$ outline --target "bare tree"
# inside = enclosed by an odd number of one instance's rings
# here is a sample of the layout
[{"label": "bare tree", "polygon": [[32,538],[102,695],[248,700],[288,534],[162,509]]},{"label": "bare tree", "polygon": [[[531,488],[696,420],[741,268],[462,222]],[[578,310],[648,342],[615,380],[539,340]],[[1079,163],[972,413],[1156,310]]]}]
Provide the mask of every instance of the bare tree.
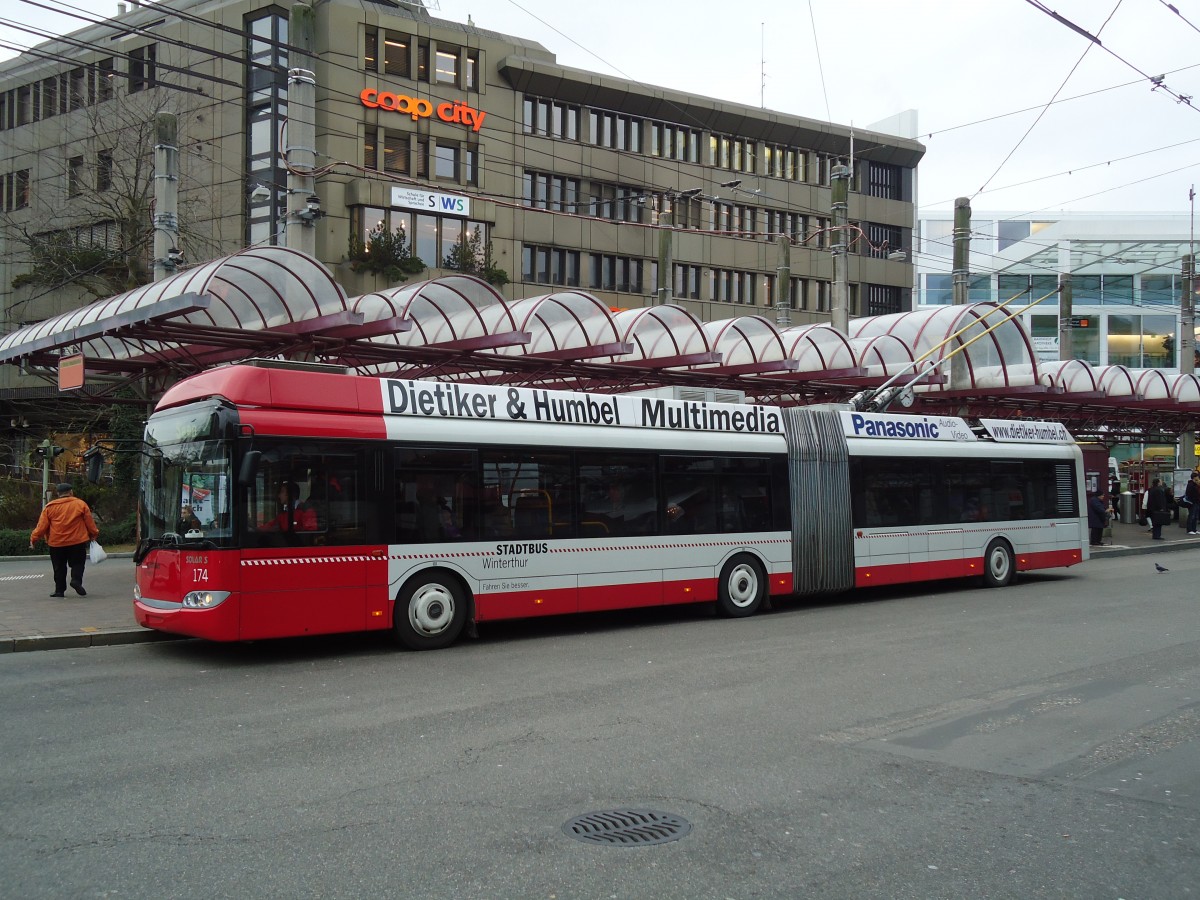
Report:
[{"label": "bare tree", "polygon": [[[125,292],[153,280],[155,115],[175,111],[178,97],[162,92],[122,94],[108,102],[87,107],[87,134],[74,131],[57,147],[26,148],[26,154],[37,154],[37,179],[30,191],[30,209],[0,215],[0,235],[12,261],[25,270],[12,279],[13,290],[28,286],[45,292],[73,286],[87,298],[97,299]],[[181,196],[179,213],[181,248],[189,258],[206,258],[208,247],[188,253],[193,238],[188,229],[189,203]]]}]

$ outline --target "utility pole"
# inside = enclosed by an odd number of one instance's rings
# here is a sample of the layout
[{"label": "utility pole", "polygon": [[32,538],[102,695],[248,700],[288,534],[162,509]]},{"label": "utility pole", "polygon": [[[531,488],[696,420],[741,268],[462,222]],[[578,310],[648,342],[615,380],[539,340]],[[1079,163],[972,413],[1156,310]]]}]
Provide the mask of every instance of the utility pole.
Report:
[{"label": "utility pole", "polygon": [[[1195,192],[1193,186],[1189,191],[1189,200],[1191,207],[1191,226],[1189,242],[1189,253],[1183,259],[1181,309],[1181,323],[1179,341],[1179,370],[1181,374],[1195,374],[1195,259],[1194,236],[1194,204]],[[1197,463],[1195,449],[1195,432],[1191,430],[1181,433],[1179,443],[1179,465],[1183,468],[1194,469]]]},{"label": "utility pole", "polygon": [[966,305],[969,300],[969,255],[971,228],[971,210],[969,198],[961,197],[955,200],[953,243],[952,299],[954,305]]},{"label": "utility pole", "polygon": [[316,166],[315,129],[315,81],[313,53],[315,46],[315,10],[309,6],[298,4],[291,6],[289,21],[290,43],[299,50],[289,55],[287,143],[284,150],[288,170],[287,189],[286,246],[316,256],[316,221],[324,215],[315,192],[315,176],[311,174]]},{"label": "utility pole", "polygon": [[672,208],[675,201],[675,194],[668,192],[663,197],[664,208],[660,211],[659,222],[659,249],[655,297],[653,305],[665,305],[670,302],[673,270],[673,247]]},{"label": "utility pole", "polygon": [[790,327],[790,252],[791,240],[788,234],[782,233],[777,236],[779,253],[777,270],[775,303],[776,309],[776,325],[780,328]]},{"label": "utility pole", "polygon": [[831,325],[843,334],[848,334],[849,309],[848,254],[848,201],[850,170],[846,165],[836,165],[831,170],[831,213],[833,237],[832,249],[833,263],[833,275],[831,311]]},{"label": "utility pole", "polygon": [[155,198],[153,249],[153,280],[157,282],[173,275],[182,259],[178,246],[179,233],[178,218],[178,168],[177,117],[169,113],[158,113],[155,118],[154,174]]},{"label": "utility pole", "polygon": [[1073,342],[1073,291],[1070,273],[1060,273],[1059,278],[1059,360],[1064,361],[1074,359]]}]

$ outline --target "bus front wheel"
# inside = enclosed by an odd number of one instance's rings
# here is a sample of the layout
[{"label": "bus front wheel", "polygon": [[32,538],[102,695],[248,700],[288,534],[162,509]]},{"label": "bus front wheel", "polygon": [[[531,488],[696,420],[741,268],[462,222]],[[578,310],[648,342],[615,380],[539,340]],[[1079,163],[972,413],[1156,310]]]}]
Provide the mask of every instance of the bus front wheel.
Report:
[{"label": "bus front wheel", "polygon": [[462,590],[456,580],[446,574],[431,570],[427,573],[419,573],[407,581],[397,597],[393,615],[394,630],[398,641],[407,648],[415,650],[441,649],[456,641],[464,626],[467,614],[467,604]]},{"label": "bus front wheel", "polygon": [[744,617],[752,615],[762,606],[767,590],[766,576],[760,563],[750,555],[743,554],[734,557],[725,564],[720,575],[717,607],[719,612],[726,617]]},{"label": "bus front wheel", "polygon": [[1010,584],[1014,577],[1016,568],[1014,555],[1011,547],[1006,540],[997,538],[990,542],[985,552],[983,577],[985,586],[990,587],[1002,587]]}]

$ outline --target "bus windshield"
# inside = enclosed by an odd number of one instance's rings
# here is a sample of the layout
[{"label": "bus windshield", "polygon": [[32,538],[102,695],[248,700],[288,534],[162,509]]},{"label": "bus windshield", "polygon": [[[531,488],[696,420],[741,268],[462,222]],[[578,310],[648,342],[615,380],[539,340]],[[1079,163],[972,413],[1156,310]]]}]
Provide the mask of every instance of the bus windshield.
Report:
[{"label": "bus windshield", "polygon": [[142,461],[140,522],[141,536],[145,546],[203,542],[207,546],[232,546],[231,492],[234,485],[230,443],[219,435],[216,410],[210,407],[154,419],[147,425],[146,454]]}]

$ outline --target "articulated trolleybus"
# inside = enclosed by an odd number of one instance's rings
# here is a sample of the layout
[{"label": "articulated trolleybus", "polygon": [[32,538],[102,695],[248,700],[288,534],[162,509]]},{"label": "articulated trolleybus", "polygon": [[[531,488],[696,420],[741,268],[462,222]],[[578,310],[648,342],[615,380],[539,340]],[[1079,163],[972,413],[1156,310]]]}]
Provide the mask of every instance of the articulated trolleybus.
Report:
[{"label": "articulated trolleybus", "polygon": [[606,395],[370,377],[261,363],[214,369],[169,389],[148,422],[140,491],[141,540],[136,555],[135,617],[145,627],[220,641],[390,629],[410,649],[443,648],[477,623],[536,616],[706,601],[731,618],[752,615],[775,596],[841,592],[855,587],[975,575],[991,586],[1005,586],[1019,571],[1076,565],[1087,557],[1081,454],[1059,423],[984,421],[975,428],[956,418],[681,401],[638,395]]}]

